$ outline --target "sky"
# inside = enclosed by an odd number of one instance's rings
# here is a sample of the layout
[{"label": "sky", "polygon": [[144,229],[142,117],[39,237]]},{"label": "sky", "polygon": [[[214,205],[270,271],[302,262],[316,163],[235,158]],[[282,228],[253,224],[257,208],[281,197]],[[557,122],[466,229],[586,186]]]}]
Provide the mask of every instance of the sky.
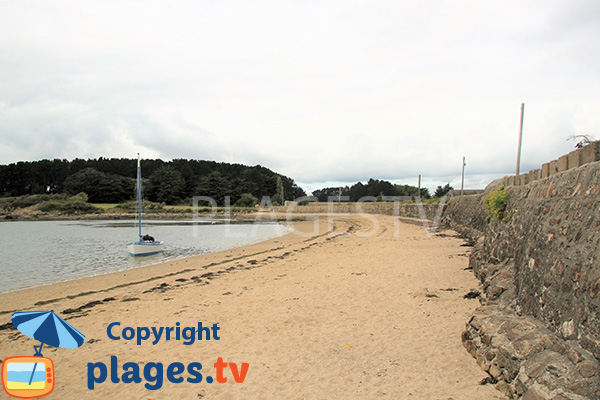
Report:
[{"label": "sky", "polygon": [[462,157],[466,157],[465,189],[483,188],[489,181],[515,172],[522,102],[525,103],[521,171],[528,171],[575,148],[570,136],[586,134],[600,140],[600,2],[596,0],[491,1],[261,0],[128,1],[100,0],[56,1],[0,0],[0,164],[58,158],[137,157],[202,159],[263,166],[293,178],[306,191],[376,178],[416,186],[419,173],[426,188],[449,183],[460,188]]}]

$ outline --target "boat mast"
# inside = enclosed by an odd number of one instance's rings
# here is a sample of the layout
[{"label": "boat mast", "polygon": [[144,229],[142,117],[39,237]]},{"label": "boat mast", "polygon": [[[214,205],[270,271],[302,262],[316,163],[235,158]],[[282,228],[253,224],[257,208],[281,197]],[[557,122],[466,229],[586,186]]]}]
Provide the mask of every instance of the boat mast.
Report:
[{"label": "boat mast", "polygon": [[137,178],[138,210],[138,225],[139,235],[139,239],[140,241],[142,237],[141,222],[141,172],[140,159],[140,155],[138,152],[137,174]]}]

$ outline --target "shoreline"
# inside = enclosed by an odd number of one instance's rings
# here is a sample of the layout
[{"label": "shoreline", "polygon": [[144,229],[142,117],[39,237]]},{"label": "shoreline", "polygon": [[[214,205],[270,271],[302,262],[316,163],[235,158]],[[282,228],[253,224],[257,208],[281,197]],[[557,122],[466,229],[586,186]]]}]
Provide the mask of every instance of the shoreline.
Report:
[{"label": "shoreline", "polygon": [[[191,262],[199,262],[202,257],[207,264],[201,267],[208,268],[219,264],[214,259],[228,258],[230,262],[240,257],[248,250],[248,255],[243,255],[243,257],[260,254],[266,248],[273,248],[274,244],[289,236],[297,236],[296,230],[303,230],[304,226],[313,223],[309,221],[296,219],[293,223],[294,231],[280,236],[268,239],[255,243],[217,252],[207,253],[164,261],[153,264],[96,275],[56,282],[0,293],[0,316],[17,311],[25,311],[36,305],[42,305],[52,303],[54,293],[60,293],[64,291],[73,292],[80,286],[91,288],[77,294],[67,294],[63,298],[74,298],[109,291],[115,288],[141,284],[165,277],[173,276],[190,271],[182,265]],[[23,308],[7,310],[5,305],[16,303],[10,297],[17,297],[19,302],[26,297],[30,297],[34,294],[41,299]],[[160,275],[161,269],[167,267],[172,271],[166,275]],[[264,220],[264,223],[280,222],[283,220]],[[125,281],[120,283],[116,283],[117,279]],[[252,221],[244,221],[243,223],[252,223]]]},{"label": "shoreline", "polygon": [[[91,221],[104,220],[110,220],[137,221],[138,216],[137,213],[103,213],[69,214],[29,214],[31,215],[12,214],[0,215],[0,223],[5,222],[30,221],[54,221],[87,220]],[[163,212],[161,213],[144,213],[144,220],[166,220],[170,219],[175,220],[194,219],[194,213],[174,212]],[[231,221],[235,218],[240,221],[247,221],[251,219],[250,217],[259,214],[255,211],[244,213],[232,212],[230,216]],[[225,220],[225,212],[219,211],[212,217],[218,220]],[[208,212],[200,212],[195,216],[200,217],[211,216],[212,214]]]},{"label": "shoreline", "polygon": [[[53,310],[86,335],[86,344],[75,350],[48,348],[45,353],[56,365],[57,396],[66,400],[125,397],[139,399],[155,398],[202,399],[257,398],[335,398],[358,399],[382,397],[401,398],[501,399],[505,397],[491,386],[478,384],[486,375],[461,345],[461,332],[478,303],[462,296],[480,284],[467,268],[469,250],[453,231],[441,231],[430,238],[417,220],[399,225],[397,234],[393,216],[337,216],[319,218],[317,231],[312,220],[294,224],[305,236],[292,233],[248,246],[117,273],[0,295],[0,357],[29,355],[35,342],[11,328],[10,311]],[[230,362],[247,362],[250,366],[244,383],[234,383],[230,370],[228,384],[186,383],[176,384],[166,381],[160,391],[148,391],[143,384],[101,383],[92,391],[87,388],[87,363],[110,362],[111,355],[118,357],[119,369],[125,362],[148,363],[203,362],[203,374],[214,376],[213,363],[219,356]],[[177,341],[153,343],[109,339],[106,328],[115,321],[123,327],[185,327],[218,324],[220,340],[202,340],[188,347]]]},{"label": "shoreline", "polygon": [[[186,254],[171,254],[171,255],[149,260],[143,258],[138,260],[140,265],[132,265],[126,261],[115,267],[111,268],[106,268],[106,271],[88,271],[95,274],[85,276],[85,273],[76,273],[69,277],[62,277],[55,276],[56,280],[50,279],[48,282],[44,281],[33,286],[29,286],[17,288],[11,288],[6,291],[0,291],[0,295],[3,295],[29,289],[35,289],[55,284],[67,282],[80,279],[97,277],[113,273],[119,273],[160,264],[166,264],[188,258],[224,251],[225,250],[216,249],[209,251],[205,251],[194,255]],[[301,223],[306,220],[297,216],[288,220],[280,217],[269,219],[263,216],[255,214],[252,218],[238,219],[218,219],[212,220],[206,219],[186,220],[188,219],[147,220],[145,225],[160,225],[164,224],[171,225],[200,226],[235,225],[266,225],[279,224],[285,231],[280,233],[275,238],[294,232],[294,224]],[[90,220],[86,219],[76,220],[70,219],[68,220],[26,221],[21,222],[44,222],[67,223],[74,221],[74,223],[84,223],[128,224],[135,225],[134,220],[120,222],[115,220],[107,219]],[[251,236],[246,244],[235,243],[233,248],[243,247],[257,243]],[[285,232],[291,227],[292,232]],[[269,239],[260,239],[260,241],[271,240]]]}]

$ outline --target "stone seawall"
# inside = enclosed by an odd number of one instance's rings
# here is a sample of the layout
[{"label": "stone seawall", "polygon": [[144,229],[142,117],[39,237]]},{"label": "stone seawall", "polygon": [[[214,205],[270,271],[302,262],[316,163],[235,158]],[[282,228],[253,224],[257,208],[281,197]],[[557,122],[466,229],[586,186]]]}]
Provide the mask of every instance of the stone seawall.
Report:
[{"label": "stone seawall", "polygon": [[458,197],[451,199],[449,206],[444,210],[443,222],[445,226],[450,228],[461,234],[475,244],[483,235],[487,225],[485,220],[488,214],[483,205],[483,198],[487,193],[487,189],[485,194],[481,194]]},{"label": "stone seawall", "polygon": [[[446,211],[443,222],[448,226],[466,235],[476,244],[470,257],[470,265],[483,284],[484,294],[482,305],[468,324],[463,339],[464,345],[499,388],[511,398],[540,399],[600,399],[600,393],[600,253],[600,162],[592,162],[573,168],[542,175],[528,183],[520,181],[518,185],[508,186],[509,200],[505,213],[511,217],[509,221],[492,220],[486,224],[487,211],[483,206],[483,195],[454,199]],[[501,182],[493,182],[486,190],[486,194],[502,183],[512,183],[505,177]],[[576,160],[581,160],[582,151],[570,156]],[[597,152],[595,145],[587,150]]]},{"label": "stone seawall", "polygon": [[425,218],[433,221],[439,212],[440,217],[445,207],[445,203],[439,204],[403,204],[391,202],[376,203],[364,202],[362,203],[314,203],[301,206],[281,207],[274,207],[274,211],[279,212],[287,212],[288,210],[300,213],[342,213],[346,214],[355,213],[393,215],[409,218]]}]

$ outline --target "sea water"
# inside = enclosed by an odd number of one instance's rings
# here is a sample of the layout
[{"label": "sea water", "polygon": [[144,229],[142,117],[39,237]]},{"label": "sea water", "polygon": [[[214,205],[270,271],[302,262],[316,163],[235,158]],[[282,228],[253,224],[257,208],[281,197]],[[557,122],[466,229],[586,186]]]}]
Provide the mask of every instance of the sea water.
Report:
[{"label": "sea water", "polygon": [[126,244],[137,239],[138,230],[135,221],[17,221],[0,223],[0,293],[33,287],[40,285],[134,268],[190,256],[225,250],[259,242],[291,232],[292,228],[274,223],[244,224],[189,221],[144,221],[142,234],[148,233],[157,239],[165,242],[163,254],[132,258],[128,253]]}]

